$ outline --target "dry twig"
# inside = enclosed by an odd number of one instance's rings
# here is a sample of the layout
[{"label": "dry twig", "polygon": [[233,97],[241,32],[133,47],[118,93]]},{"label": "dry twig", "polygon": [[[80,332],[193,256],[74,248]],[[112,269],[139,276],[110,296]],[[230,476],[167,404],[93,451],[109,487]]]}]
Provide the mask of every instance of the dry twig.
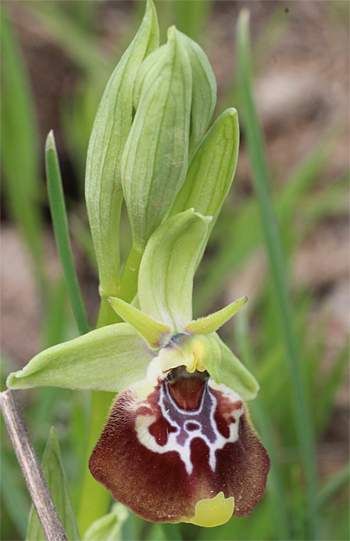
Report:
[{"label": "dry twig", "polygon": [[67,541],[67,537],[57,512],[45,479],[37,456],[30,438],[19,407],[16,401],[14,394],[11,390],[0,393],[0,406],[7,428],[13,446],[25,480],[29,492],[47,541]]}]

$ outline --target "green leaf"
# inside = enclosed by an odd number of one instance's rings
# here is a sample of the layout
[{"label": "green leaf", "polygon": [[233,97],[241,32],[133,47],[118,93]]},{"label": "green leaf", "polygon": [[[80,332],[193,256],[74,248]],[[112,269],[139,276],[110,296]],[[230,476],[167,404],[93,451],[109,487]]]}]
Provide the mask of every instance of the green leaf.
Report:
[{"label": "green leaf", "polygon": [[50,131],[46,140],[45,157],[47,183],[51,213],[56,241],[68,289],[69,296],[75,320],[80,334],[89,332],[89,327],[81,296],[77,277],[73,261],[68,229],[68,224],[64,199],[61,176],[53,131]]},{"label": "green leaf", "polygon": [[202,253],[203,245],[207,236],[208,225],[211,219],[195,213],[193,209],[189,210],[173,217],[164,222],[154,233],[148,243],[140,266],[138,295],[142,311],[157,321],[169,326],[176,332],[183,331],[184,327],[192,318],[192,299],[193,277],[197,265],[199,254]]},{"label": "green leaf", "polygon": [[249,10],[242,10],[237,25],[237,41],[240,88],[245,125],[248,151],[256,193],[258,198],[265,244],[270,266],[273,291],[276,302],[290,373],[290,382],[293,395],[294,413],[294,422],[298,437],[301,456],[303,461],[306,478],[306,499],[307,505],[306,514],[308,518],[308,536],[312,539],[318,539],[319,521],[317,515],[316,494],[317,480],[314,433],[303,373],[298,341],[294,328],[294,309],[290,294],[290,286],[288,282],[288,275],[278,225],[273,206],[270,190],[270,177],[264,143],[263,133],[254,99],[251,74],[251,54],[249,28]]},{"label": "green leaf", "polygon": [[100,283],[100,295],[107,297],[117,294],[117,285],[119,274],[119,226],[121,205],[123,198],[121,184],[120,162],[126,141],[132,124],[133,106],[133,87],[137,71],[146,55],[158,46],[158,27],[155,9],[152,1],[148,0],[146,11],[142,24],[136,36],[114,71],[107,85],[96,116],[89,143],[86,172],[86,201],[92,236],[98,264]]},{"label": "green leaf", "polygon": [[72,340],[45,350],[36,356],[20,371],[10,374],[7,380],[8,388],[19,389],[41,386],[54,386],[73,389],[119,392],[133,383],[146,378],[147,368],[154,355],[135,329],[126,323],[121,323],[103,327]]},{"label": "green leaf", "polygon": [[43,265],[43,239],[41,234],[43,226],[39,205],[40,193],[40,166],[38,160],[38,129],[35,116],[35,106],[29,79],[10,19],[6,16],[7,6],[2,2],[1,7],[1,40],[2,62],[1,70],[2,84],[1,129],[2,130],[1,145],[3,176],[3,186],[9,210],[16,222],[31,254],[35,267],[36,274],[46,294],[45,279]]},{"label": "green leaf", "polygon": [[214,216],[209,228],[210,233],[220,212],[223,203],[232,184],[237,164],[239,144],[239,127],[236,109],[230,108],[220,115],[206,135],[195,153],[190,163],[185,181],[175,201],[170,215],[173,215],[193,207],[195,211],[207,216]]},{"label": "green leaf", "polygon": [[252,375],[219,337],[215,332],[213,335],[218,342],[221,352],[222,357],[219,367],[219,375],[220,383],[223,383],[235,391],[246,401],[251,400],[255,398],[259,389],[259,385]]},{"label": "green leaf", "polygon": [[210,123],[215,107],[217,90],[215,77],[209,61],[205,53],[198,44],[183,33],[179,32],[179,37],[183,44],[188,54],[192,72],[192,93],[191,116],[191,125],[189,147],[189,155],[191,156],[201,141]]},{"label": "green leaf", "polygon": [[[59,445],[54,427],[52,427],[42,460],[42,469],[62,524],[66,532],[69,541],[76,541],[80,539],[79,531],[72,503],[70,498],[67,479],[65,474],[60,452]],[[27,541],[45,541],[45,537],[43,532],[36,512],[32,506],[30,513],[27,533],[26,537]]]},{"label": "green leaf", "polygon": [[248,297],[243,297],[235,301],[221,310],[217,312],[213,313],[206,317],[195,320],[186,325],[186,329],[189,333],[194,335],[199,334],[203,334],[207,335],[217,330],[225,323],[235,315],[242,306],[248,301]]},{"label": "green leaf", "polygon": [[121,529],[129,514],[127,509],[121,503],[115,503],[112,508],[111,512],[97,520],[90,526],[83,537],[83,541],[119,541],[121,538]]},{"label": "green leaf", "polygon": [[111,305],[121,318],[128,322],[131,325],[145,338],[152,348],[159,348],[164,342],[164,340],[171,330],[169,326],[161,324],[143,313],[141,311],[120,299],[111,297],[109,301]]},{"label": "green leaf", "polygon": [[135,95],[137,108],[134,120],[124,151],[122,161],[122,178],[123,190],[132,231],[134,245],[142,252],[149,237],[162,221],[183,183],[187,169],[192,87],[191,78],[191,69],[187,53],[179,38],[179,34],[173,26],[168,32],[168,43],[153,54],[140,69],[135,85]]}]

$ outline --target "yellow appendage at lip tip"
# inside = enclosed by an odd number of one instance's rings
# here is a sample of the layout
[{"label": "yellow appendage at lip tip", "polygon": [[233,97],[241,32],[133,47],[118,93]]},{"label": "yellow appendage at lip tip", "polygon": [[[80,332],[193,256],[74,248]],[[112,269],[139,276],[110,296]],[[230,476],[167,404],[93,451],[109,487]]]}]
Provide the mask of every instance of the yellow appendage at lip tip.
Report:
[{"label": "yellow appendage at lip tip", "polygon": [[203,527],[215,527],[224,524],[232,517],[234,509],[234,497],[225,498],[223,492],[219,492],[215,497],[211,499],[209,498],[198,501],[195,508],[195,515],[191,520],[185,521]]}]

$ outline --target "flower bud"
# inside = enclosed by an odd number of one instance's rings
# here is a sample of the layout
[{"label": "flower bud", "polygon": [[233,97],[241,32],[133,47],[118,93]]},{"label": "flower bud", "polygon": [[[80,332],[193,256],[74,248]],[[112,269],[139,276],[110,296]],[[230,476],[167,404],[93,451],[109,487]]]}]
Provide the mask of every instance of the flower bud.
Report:
[{"label": "flower bud", "polygon": [[133,87],[137,72],[144,58],[158,46],[159,33],[156,13],[153,3],[149,0],[147,4],[146,12],[140,28],[132,43],[126,51],[110,78],[102,98],[94,123],[89,144],[86,171],[86,200],[89,219],[98,266],[100,283],[100,295],[106,297],[116,294],[119,271],[119,231],[120,211],[123,197],[122,193],[120,171],[120,164],[123,151],[132,123],[133,107]]},{"label": "flower bud", "polygon": [[124,150],[122,161],[122,185],[132,231],[134,247],[143,252],[145,245],[153,231],[159,226],[168,211],[181,187],[187,172],[192,86],[191,68],[187,53],[176,29],[173,27],[168,30],[168,43],[152,54],[141,67],[135,85],[135,102],[137,108],[134,120]]},{"label": "flower bud", "polygon": [[189,146],[189,155],[191,156],[198,146],[202,139],[210,123],[215,108],[217,89],[215,77],[209,61],[206,55],[199,45],[183,33],[179,32],[179,36],[188,54],[191,66],[192,76],[192,96],[190,137]]}]

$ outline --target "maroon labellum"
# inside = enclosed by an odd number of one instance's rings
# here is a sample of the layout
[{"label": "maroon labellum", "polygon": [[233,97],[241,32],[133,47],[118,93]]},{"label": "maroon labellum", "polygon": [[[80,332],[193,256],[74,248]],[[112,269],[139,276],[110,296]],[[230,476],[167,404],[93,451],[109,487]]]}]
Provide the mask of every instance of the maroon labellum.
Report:
[{"label": "maroon labellum", "polygon": [[176,522],[187,521],[206,526],[214,526],[225,522],[232,515],[247,516],[263,495],[270,463],[267,453],[250,422],[246,407],[239,395],[224,385],[217,385],[209,376],[208,372],[189,373],[183,365],[170,371],[155,382],[145,380],[123,391],[114,402],[108,421],[90,459],[89,465],[92,475],[109,490],[115,499],[124,504],[136,514],[145,519],[154,522]]}]

